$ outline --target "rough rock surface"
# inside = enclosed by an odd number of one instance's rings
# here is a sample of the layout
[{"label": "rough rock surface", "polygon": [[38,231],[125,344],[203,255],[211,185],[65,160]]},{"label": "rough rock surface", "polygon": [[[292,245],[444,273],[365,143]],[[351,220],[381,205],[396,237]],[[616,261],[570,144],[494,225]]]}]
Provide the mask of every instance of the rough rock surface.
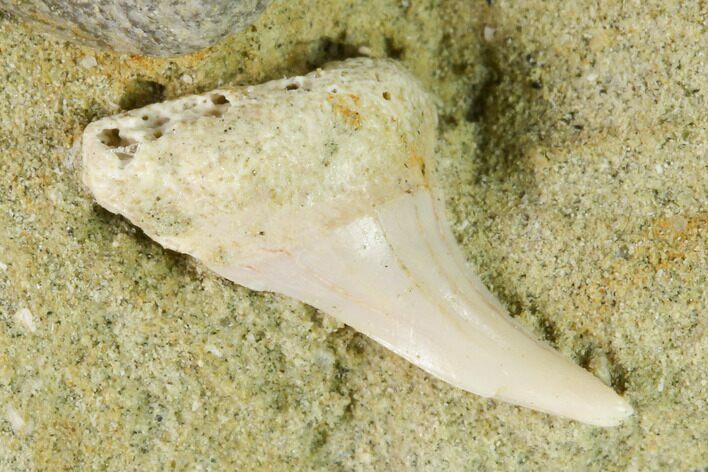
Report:
[{"label": "rough rock surface", "polygon": [[118,52],[159,56],[169,56],[189,53],[213,44],[232,32],[239,31],[252,22],[269,4],[271,0],[174,0],[166,1],[144,0],[79,0],[75,1],[51,0],[0,0],[0,8],[40,25],[45,29],[67,39],[89,45],[108,48]]}]

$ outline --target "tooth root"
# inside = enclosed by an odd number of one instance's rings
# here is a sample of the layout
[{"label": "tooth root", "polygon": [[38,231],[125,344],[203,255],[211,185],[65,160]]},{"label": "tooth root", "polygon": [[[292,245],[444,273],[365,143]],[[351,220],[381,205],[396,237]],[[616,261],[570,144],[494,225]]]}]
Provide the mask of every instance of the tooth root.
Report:
[{"label": "tooth root", "polygon": [[334,316],[425,370],[453,385],[482,396],[488,397],[599,426],[615,426],[632,413],[632,408],[611,389],[587,372],[530,336],[506,312],[501,305],[469,269],[454,240],[441,208],[426,189],[379,206],[370,216],[361,217],[313,244],[292,253],[282,253],[248,263],[248,267],[211,267],[215,271],[232,280],[255,289],[279,292],[306,302]]}]

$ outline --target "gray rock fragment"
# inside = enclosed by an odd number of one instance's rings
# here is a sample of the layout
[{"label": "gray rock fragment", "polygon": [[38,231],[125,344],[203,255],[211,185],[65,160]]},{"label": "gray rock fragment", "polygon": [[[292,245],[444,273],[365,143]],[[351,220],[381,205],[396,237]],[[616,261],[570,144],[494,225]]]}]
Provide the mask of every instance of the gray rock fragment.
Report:
[{"label": "gray rock fragment", "polygon": [[106,48],[117,52],[158,56],[169,56],[185,54],[212,45],[230,33],[239,31],[254,21],[271,0],[23,0],[0,0],[0,8],[38,25],[45,30],[66,39],[90,46]]}]

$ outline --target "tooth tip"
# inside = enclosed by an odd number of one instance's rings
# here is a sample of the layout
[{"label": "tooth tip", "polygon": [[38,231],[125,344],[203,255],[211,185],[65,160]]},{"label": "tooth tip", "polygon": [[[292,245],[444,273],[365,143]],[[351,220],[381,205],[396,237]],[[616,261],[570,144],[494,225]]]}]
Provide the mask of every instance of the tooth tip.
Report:
[{"label": "tooth tip", "polygon": [[634,410],[632,406],[625,400],[620,397],[619,400],[615,406],[614,410],[615,416],[617,419],[617,424],[621,423],[627,418],[634,414]]},{"label": "tooth tip", "polygon": [[589,424],[602,427],[614,427],[621,424],[634,414],[634,409],[627,401],[615,394],[614,402],[601,406],[593,418],[585,418],[580,420]]},{"label": "tooth tip", "polygon": [[612,427],[620,425],[629,417],[634,414],[634,409],[628,402],[607,386],[606,395],[597,395],[594,407],[587,411],[588,417],[583,418],[579,417],[574,419],[593,425],[603,427]]}]

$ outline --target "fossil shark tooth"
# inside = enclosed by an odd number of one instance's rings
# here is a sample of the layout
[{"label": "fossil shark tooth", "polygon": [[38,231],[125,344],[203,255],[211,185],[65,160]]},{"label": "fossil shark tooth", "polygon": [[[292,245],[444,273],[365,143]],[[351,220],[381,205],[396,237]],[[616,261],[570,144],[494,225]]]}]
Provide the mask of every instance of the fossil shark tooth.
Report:
[{"label": "fossil shark tooth", "polygon": [[99,203],[110,211],[124,215],[162,246],[192,255],[218,274],[252,289],[277,292],[296,298],[332,315],[435,376],[466,391],[595,425],[615,426],[632,413],[630,405],[595,377],[527,334],[467,266],[451,232],[441,200],[429,171],[436,138],[436,110],[430,97],[410,74],[390,60],[357,59],[331,65],[305,76],[273,81],[256,86],[225,89],[156,104],[89,124],[83,138],[83,179]]}]

